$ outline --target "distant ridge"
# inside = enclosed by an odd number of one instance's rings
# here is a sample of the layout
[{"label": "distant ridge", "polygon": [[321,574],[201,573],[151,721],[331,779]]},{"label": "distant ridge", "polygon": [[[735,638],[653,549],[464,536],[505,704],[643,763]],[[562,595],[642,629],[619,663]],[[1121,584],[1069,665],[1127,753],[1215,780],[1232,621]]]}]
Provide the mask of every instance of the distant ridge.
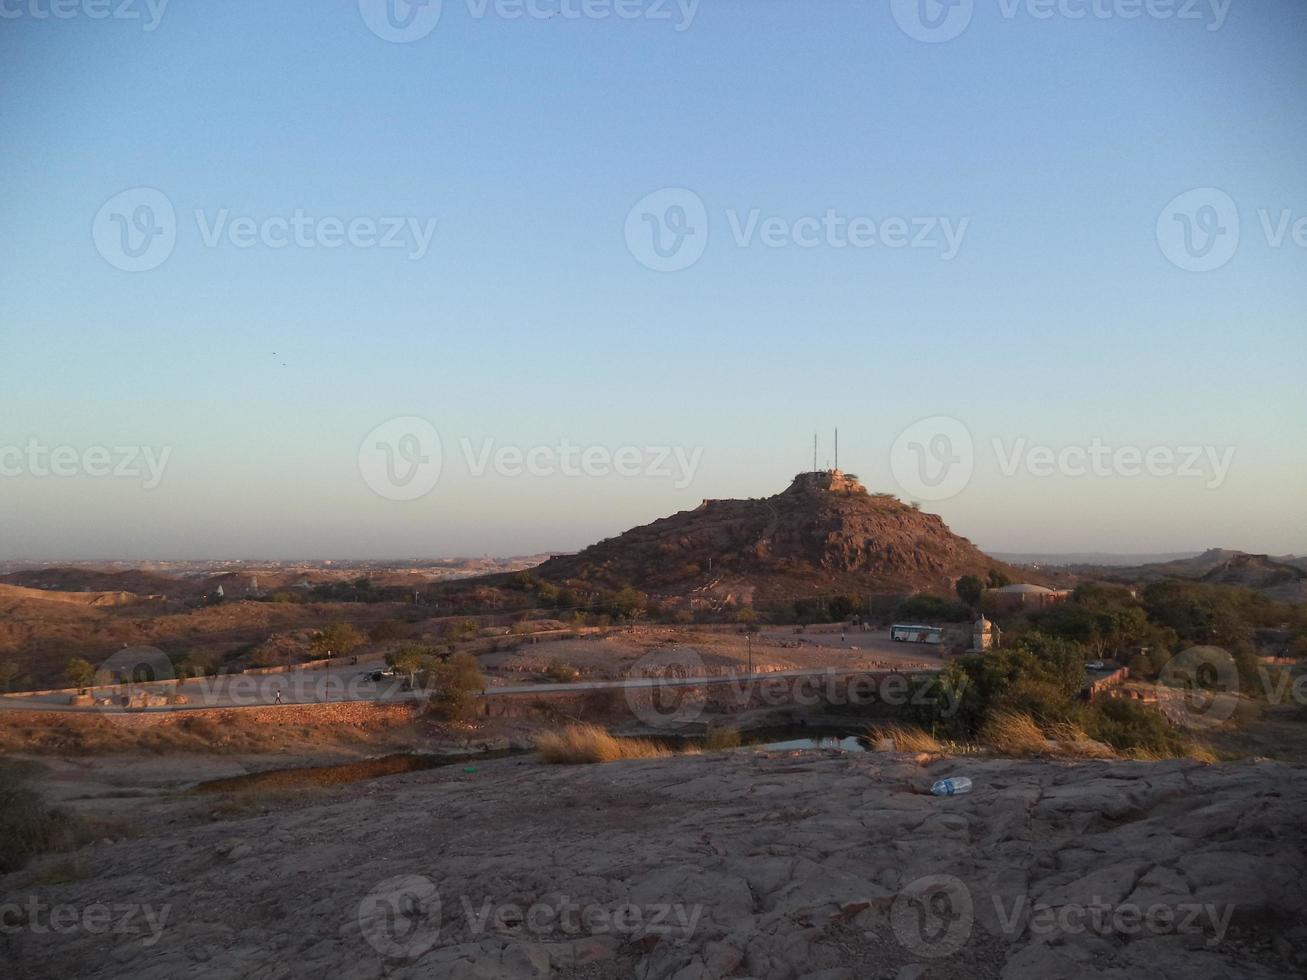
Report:
[{"label": "distant ridge", "polygon": [[1198,557],[1201,552],[1195,551],[1164,553],[1144,553],[1134,554],[1103,552],[1042,553],[990,551],[994,557],[1013,564],[1053,567],[1080,565],[1111,566],[1136,566],[1185,560]]}]

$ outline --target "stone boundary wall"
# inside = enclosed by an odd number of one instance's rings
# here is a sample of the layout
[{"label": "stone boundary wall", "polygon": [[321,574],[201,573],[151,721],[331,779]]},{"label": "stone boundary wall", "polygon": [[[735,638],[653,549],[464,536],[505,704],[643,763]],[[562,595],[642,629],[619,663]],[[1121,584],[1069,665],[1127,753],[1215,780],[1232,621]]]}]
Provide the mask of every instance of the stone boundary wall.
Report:
[{"label": "stone boundary wall", "polygon": [[1109,675],[1091,682],[1085,688],[1085,695],[1089,700],[1093,700],[1105,692],[1126,683],[1130,676],[1130,671],[1128,667],[1121,667]]}]

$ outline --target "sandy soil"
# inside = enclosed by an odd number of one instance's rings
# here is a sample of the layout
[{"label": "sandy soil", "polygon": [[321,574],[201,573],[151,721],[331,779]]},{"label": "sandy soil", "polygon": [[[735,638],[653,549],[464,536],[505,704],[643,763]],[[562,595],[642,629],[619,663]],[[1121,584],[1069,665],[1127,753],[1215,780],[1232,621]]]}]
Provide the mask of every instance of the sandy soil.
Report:
[{"label": "sandy soil", "polygon": [[732,631],[654,626],[612,632],[582,639],[524,644],[519,650],[487,654],[480,658],[485,667],[508,674],[532,674],[543,672],[553,660],[576,667],[588,679],[618,679],[638,667],[641,659],[668,649],[695,651],[714,672],[747,671],[751,648],[755,670],[777,670],[827,667],[842,669],[872,669],[893,665],[903,668],[940,666],[941,661],[934,648],[893,642],[886,631],[842,631],[837,627],[810,627],[798,634],[793,627],[764,628],[750,643],[744,634]]}]

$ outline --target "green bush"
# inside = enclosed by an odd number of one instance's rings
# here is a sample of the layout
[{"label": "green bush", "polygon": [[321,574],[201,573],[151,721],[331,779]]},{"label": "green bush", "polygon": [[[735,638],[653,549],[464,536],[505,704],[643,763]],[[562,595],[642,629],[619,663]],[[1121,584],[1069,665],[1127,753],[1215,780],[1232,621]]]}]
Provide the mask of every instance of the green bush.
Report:
[{"label": "green bush", "polygon": [[559,683],[571,683],[577,681],[580,676],[580,672],[576,667],[556,659],[549,662],[544,674],[549,680]]},{"label": "green bush", "polygon": [[908,598],[899,603],[894,612],[894,618],[901,621],[942,622],[962,622],[971,620],[971,610],[965,604],[932,594],[919,594]]},{"label": "green bush", "polygon": [[1166,719],[1160,712],[1141,703],[1126,699],[1112,698],[1093,705],[1086,714],[1084,727],[1091,737],[1107,743],[1119,751],[1139,751],[1144,753],[1167,756],[1184,755],[1188,749],[1188,742]]},{"label": "green bush", "polygon": [[475,715],[476,695],[485,689],[486,683],[475,658],[469,653],[463,652],[454,655],[444,662],[433,666],[430,677],[437,689],[430,699],[428,709],[432,716],[443,721],[453,721],[468,720]]}]

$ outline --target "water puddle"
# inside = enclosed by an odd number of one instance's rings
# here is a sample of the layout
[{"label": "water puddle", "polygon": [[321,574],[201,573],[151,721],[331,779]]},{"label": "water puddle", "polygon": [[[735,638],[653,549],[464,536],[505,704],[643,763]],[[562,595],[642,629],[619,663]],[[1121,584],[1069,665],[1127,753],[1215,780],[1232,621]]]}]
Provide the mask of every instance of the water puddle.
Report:
[{"label": "water puddle", "polygon": [[398,753],[355,762],[265,771],[203,782],[193,788],[199,792],[229,792],[254,789],[267,789],[342,785],[364,780],[460,764],[467,766],[473,763],[522,754],[519,750],[499,750],[466,754]]}]

